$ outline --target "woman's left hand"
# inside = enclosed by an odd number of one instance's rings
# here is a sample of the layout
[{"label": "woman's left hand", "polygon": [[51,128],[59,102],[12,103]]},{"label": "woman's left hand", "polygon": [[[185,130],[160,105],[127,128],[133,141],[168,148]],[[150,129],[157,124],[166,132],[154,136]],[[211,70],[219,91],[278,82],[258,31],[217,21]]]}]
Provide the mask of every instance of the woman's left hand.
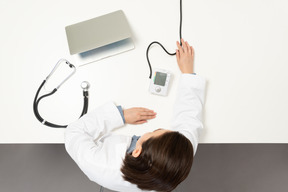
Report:
[{"label": "woman's left hand", "polygon": [[142,124],[147,122],[147,120],[152,119],[154,119],[156,117],[156,113],[152,110],[145,108],[139,107],[136,107],[132,108],[123,110],[124,117],[127,124]]}]

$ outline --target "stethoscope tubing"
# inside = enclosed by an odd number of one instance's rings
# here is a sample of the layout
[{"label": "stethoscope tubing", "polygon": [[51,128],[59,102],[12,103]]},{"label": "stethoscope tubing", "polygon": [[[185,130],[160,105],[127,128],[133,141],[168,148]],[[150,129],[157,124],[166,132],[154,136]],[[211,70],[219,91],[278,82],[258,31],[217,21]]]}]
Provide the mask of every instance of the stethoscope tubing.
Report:
[{"label": "stethoscope tubing", "polygon": [[[41,84],[38,89],[35,96],[33,104],[33,111],[36,118],[44,125],[54,128],[65,128],[69,125],[60,125],[52,123],[44,119],[40,114],[38,108],[39,104],[41,100],[56,93],[59,88],[74,74],[75,74],[76,70],[75,66],[64,59],[60,59],[50,73],[46,78]],[[47,82],[48,80],[59,66],[61,62],[64,62],[69,65],[69,67],[74,69],[72,73],[66,78],[55,88],[50,92],[46,94],[39,97],[39,95],[43,87]],[[86,81],[87,87],[88,88],[83,88],[83,92],[84,102],[82,111],[80,117],[81,117],[87,113],[88,109],[88,105],[89,95],[88,91],[89,87],[89,83],[87,82]]]},{"label": "stethoscope tubing", "polygon": [[45,85],[46,81],[45,79],[41,84],[37,91],[34,99],[33,108],[34,113],[37,119],[44,125],[46,125],[50,127],[57,128],[65,128],[68,126],[66,125],[60,125],[54,124],[50,122],[49,122],[43,118],[42,117],[39,112],[38,109],[39,102],[44,98],[50,96],[54,94],[57,90],[56,88],[52,91],[49,93],[42,96],[38,99],[39,94],[43,86]]}]

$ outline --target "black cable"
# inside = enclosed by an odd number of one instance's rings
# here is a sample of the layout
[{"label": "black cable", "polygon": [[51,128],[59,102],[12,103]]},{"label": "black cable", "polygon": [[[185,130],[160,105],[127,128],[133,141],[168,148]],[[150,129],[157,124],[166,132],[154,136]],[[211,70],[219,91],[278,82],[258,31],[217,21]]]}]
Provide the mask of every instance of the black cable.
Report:
[{"label": "black cable", "polygon": [[88,109],[88,98],[89,94],[88,96],[88,91],[83,91],[84,101],[83,109],[80,117],[84,116],[83,115],[87,113]]},{"label": "black cable", "polygon": [[43,98],[53,95],[57,90],[56,88],[52,91],[49,93],[42,96],[38,99],[37,99],[40,92],[42,88],[46,82],[46,80],[44,80],[37,91],[37,92],[34,99],[33,108],[34,113],[36,117],[42,124],[55,128],[64,128],[68,126],[66,125],[57,125],[49,122],[43,119],[39,113],[38,108],[39,103]]},{"label": "black cable", "polygon": [[180,43],[181,47],[182,45],[182,41],[181,43],[182,35],[182,0],[180,0],[180,22],[179,29]]},{"label": "black cable", "polygon": [[[147,61],[149,66],[150,72],[149,78],[151,79],[152,75],[152,69],[151,64],[149,58],[149,53],[148,55],[150,47],[154,44],[156,44],[160,45],[165,52],[169,55],[172,56],[176,55],[176,51],[175,53],[172,53],[168,52],[162,44],[156,41],[152,41],[154,42],[150,43],[148,47],[147,46],[146,55]],[[182,46],[182,41],[181,43],[182,35],[182,0],[180,0],[180,23],[179,30],[180,42],[180,46]]]}]

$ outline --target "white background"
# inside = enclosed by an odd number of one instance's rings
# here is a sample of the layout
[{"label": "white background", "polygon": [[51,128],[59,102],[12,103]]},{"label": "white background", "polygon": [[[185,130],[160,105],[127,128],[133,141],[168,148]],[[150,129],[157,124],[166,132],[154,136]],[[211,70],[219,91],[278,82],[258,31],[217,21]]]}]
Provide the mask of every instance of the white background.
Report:
[{"label": "white background", "polygon": [[[13,0],[0,0],[0,88],[1,92],[0,107],[0,143],[63,143],[64,129],[54,129],[41,125],[34,116],[32,107],[35,94],[39,86],[60,58],[64,58],[77,65],[82,64],[78,57],[70,56],[65,31],[65,26],[89,19],[121,9],[123,10],[132,29],[135,46],[134,50],[79,68],[77,72],[55,95],[43,100],[39,108],[40,113],[49,121],[61,124],[66,124],[77,119],[82,109],[82,91],[79,84],[84,80],[91,82],[89,111],[110,99],[125,108],[140,106],[153,109],[158,113],[157,118],[143,125],[137,126],[127,126],[116,131],[125,134],[140,134],[160,127],[169,128],[180,72],[176,63],[176,58],[166,55],[159,46],[153,46],[150,51],[151,66],[172,71],[173,76],[168,97],[153,96],[148,92],[149,82],[149,70],[146,60],[145,51],[150,42],[158,39],[169,51],[174,52],[179,35],[179,0],[89,0],[73,1],[63,0],[59,1]],[[204,116],[205,129],[199,143],[288,143],[288,138],[288,74],[288,0],[244,0],[240,1],[220,0],[205,0],[199,1],[183,0],[183,38],[193,45],[195,52],[195,72],[207,79],[207,89]]]}]

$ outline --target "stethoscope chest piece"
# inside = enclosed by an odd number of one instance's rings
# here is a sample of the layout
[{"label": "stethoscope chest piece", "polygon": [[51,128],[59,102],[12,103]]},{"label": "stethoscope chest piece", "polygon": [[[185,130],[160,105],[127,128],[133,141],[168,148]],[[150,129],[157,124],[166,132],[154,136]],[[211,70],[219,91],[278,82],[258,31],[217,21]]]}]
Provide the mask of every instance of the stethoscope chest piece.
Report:
[{"label": "stethoscope chest piece", "polygon": [[82,87],[83,91],[88,91],[88,90],[90,87],[90,83],[86,81],[83,81],[81,84],[81,89]]}]

